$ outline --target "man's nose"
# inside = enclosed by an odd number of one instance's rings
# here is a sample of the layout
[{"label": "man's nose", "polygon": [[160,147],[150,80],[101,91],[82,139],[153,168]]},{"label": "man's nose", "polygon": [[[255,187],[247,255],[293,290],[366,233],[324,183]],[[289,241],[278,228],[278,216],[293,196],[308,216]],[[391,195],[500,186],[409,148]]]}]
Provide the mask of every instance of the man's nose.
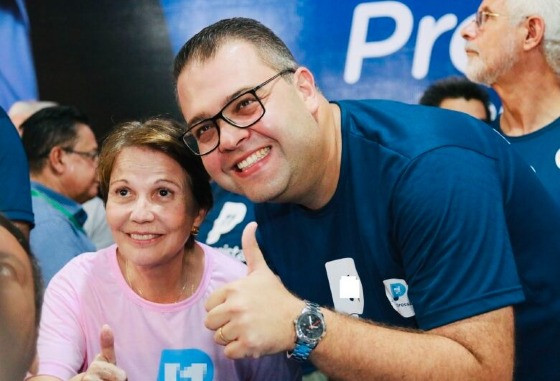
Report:
[{"label": "man's nose", "polygon": [[461,29],[461,35],[464,39],[468,41],[475,37],[477,32],[477,28],[476,23],[474,19],[473,18],[470,22]]},{"label": "man's nose", "polygon": [[231,151],[236,149],[241,143],[244,140],[250,135],[250,131],[248,130],[252,127],[242,128],[236,127],[230,124],[223,120],[219,120],[218,122],[220,130],[220,140],[219,147],[220,151]]}]

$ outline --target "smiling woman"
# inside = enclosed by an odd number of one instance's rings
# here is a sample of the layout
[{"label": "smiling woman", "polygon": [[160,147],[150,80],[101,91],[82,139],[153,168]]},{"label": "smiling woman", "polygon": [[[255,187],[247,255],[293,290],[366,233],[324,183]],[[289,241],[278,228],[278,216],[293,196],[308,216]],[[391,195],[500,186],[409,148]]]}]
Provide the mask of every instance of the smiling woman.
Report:
[{"label": "smiling woman", "polygon": [[186,374],[194,380],[230,380],[297,379],[300,371],[281,354],[257,359],[230,360],[215,341],[216,334],[203,325],[206,316],[205,303],[208,295],[221,286],[245,275],[247,270],[244,264],[195,240],[198,228],[213,203],[209,180],[199,157],[191,153],[181,140],[184,128],[172,120],[152,119],[145,122],[130,122],[117,126],[106,138],[99,157],[99,173],[101,193],[106,204],[107,219],[116,244],[95,253],[87,253],[74,259],[54,277],[47,289],[38,344],[40,362],[37,380],[79,380],[85,374],[105,380],[180,379],[179,374]]},{"label": "smiling woman", "polygon": [[35,345],[36,341],[42,289],[38,267],[29,249],[29,244],[20,231],[8,220],[0,214],[0,354],[0,381],[22,380],[25,374],[30,368],[36,352]]}]

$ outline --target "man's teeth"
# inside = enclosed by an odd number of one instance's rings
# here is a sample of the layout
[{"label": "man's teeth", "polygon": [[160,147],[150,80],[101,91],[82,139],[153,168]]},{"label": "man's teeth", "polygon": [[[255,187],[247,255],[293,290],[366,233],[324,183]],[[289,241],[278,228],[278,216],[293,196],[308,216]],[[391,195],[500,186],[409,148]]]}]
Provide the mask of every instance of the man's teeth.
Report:
[{"label": "man's teeth", "polygon": [[157,237],[157,235],[153,234],[130,234],[131,238],[138,240],[148,240],[153,239]]},{"label": "man's teeth", "polygon": [[266,147],[259,150],[253,154],[237,164],[237,166],[239,170],[243,170],[250,167],[263,158],[270,152],[270,147]]}]

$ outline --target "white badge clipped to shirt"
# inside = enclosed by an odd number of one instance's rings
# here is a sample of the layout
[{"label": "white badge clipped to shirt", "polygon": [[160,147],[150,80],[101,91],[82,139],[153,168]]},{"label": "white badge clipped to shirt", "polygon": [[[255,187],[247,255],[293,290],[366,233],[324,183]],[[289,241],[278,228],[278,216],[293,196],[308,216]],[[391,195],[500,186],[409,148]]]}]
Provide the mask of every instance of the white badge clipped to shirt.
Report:
[{"label": "white badge clipped to shirt", "polygon": [[353,315],[362,315],[364,308],[364,301],[362,284],[354,262],[353,258],[344,258],[324,263],[325,264],[327,274],[334,306],[337,311]]}]

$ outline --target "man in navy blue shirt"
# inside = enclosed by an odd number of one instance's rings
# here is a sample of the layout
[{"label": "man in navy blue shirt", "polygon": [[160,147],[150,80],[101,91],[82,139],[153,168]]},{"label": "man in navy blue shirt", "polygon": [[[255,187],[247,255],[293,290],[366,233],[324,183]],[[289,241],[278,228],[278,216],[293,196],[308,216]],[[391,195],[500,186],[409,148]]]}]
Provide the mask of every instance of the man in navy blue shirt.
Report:
[{"label": "man in navy blue shirt", "polygon": [[207,327],[216,331],[215,338],[229,357],[257,356],[284,351],[297,360],[308,360],[329,378],[353,380],[390,379],[511,379],[515,368],[517,379],[550,379],[560,376],[558,340],[560,336],[560,238],[556,230],[560,223],[560,211],[530,168],[511,149],[501,135],[474,119],[456,112],[386,101],[341,101],[330,104],[318,90],[311,72],[298,64],[283,42],[270,30],[252,19],[237,18],[220,21],[202,30],[185,44],[175,59],[178,100],[188,125],[183,141],[195,154],[200,155],[208,172],[219,185],[256,201],[255,213],[259,228],[259,241],[266,263],[255,240],[255,224],[250,224],[243,234],[243,249],[250,270],[247,277],[216,291],[207,301]]},{"label": "man in navy blue shirt", "polygon": [[533,169],[557,203],[560,204],[560,7],[559,0],[541,0],[537,1],[515,0],[486,0],[481,2],[475,20],[463,28],[462,34],[466,41],[467,64],[465,72],[469,79],[492,87],[500,97],[503,107],[503,112],[495,121],[495,128],[500,131]]}]

